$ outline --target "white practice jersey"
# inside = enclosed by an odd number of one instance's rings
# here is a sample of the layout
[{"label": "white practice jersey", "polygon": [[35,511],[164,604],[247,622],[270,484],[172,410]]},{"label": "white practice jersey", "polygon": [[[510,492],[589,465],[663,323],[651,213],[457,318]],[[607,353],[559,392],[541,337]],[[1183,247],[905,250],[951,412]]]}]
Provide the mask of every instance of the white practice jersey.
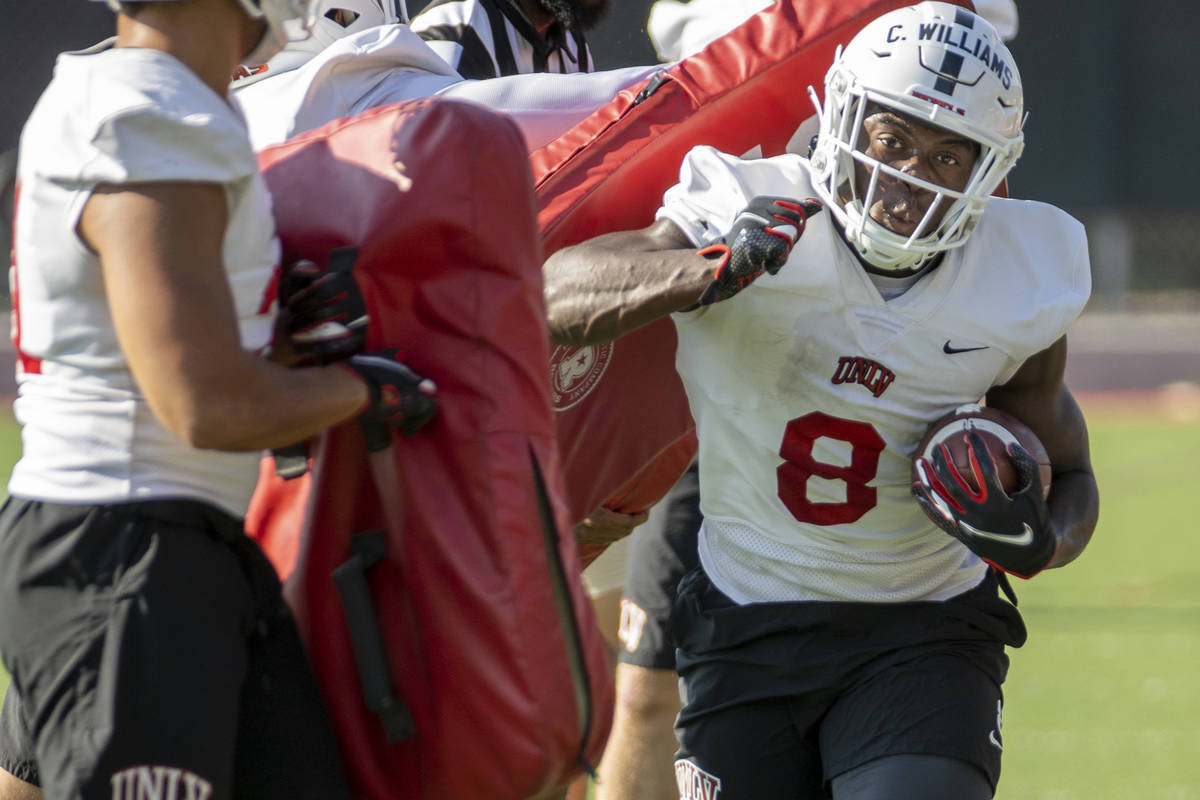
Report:
[{"label": "white practice jersey", "polygon": [[405,25],[394,24],[372,28],[336,41],[314,56],[302,51],[304,63],[293,67],[291,51],[285,50],[267,63],[265,72],[234,81],[233,88],[245,111],[253,147],[258,150],[334,120],[387,104],[430,96],[463,79]]},{"label": "white practice jersey", "polygon": [[406,26],[398,24],[372,28],[336,41],[317,55],[284,51],[268,64],[266,70],[234,81],[235,93],[244,108],[254,149],[259,150],[332,121],[391,103],[436,95],[475,103],[508,114],[520,128],[530,150],[548,143],[613,99],[619,91],[648,77],[660,68],[651,66],[572,75],[543,74],[514,76],[478,81],[465,81]]},{"label": "white practice jersey", "polygon": [[270,337],[272,314],[263,313],[264,293],[280,257],[269,197],[239,113],[172,56],[154,50],[110,47],[111,41],[88,51],[60,55],[50,84],[30,116],[22,134],[13,272],[14,338],[19,354],[16,417],[23,427],[23,453],[13,472],[8,491],[15,496],[60,503],[98,504],[150,498],[185,497],[209,501],[240,517],[245,511],[256,480],[258,454],[194,450],[165,429],[150,410],[119,347],[106,298],[100,262],[75,233],[80,214],[96,185],[186,181],[220,184],[225,188],[229,220],[224,242],[224,260],[246,349],[260,348]]},{"label": "white practice jersey", "polygon": [[[737,602],[824,600],[883,602],[947,599],[978,584],[987,568],[977,557],[930,522],[910,495],[911,458],[929,423],[960,405],[977,401],[992,387],[1007,382],[1025,360],[1057,341],[1080,312],[1090,293],[1090,271],[1084,227],[1062,211],[1037,202],[993,198],[970,240],[900,296],[886,302],[836,230],[830,213],[815,215],[778,275],[764,275],[734,298],[699,311],[674,315],[679,338],[677,364],[697,423],[702,504],[701,561],[716,586]],[[813,196],[808,161],[794,154],[748,162],[699,146],[684,160],[680,183],[668,190],[658,216],[675,222],[698,248],[719,240],[753,196],[768,195],[803,199]]]}]

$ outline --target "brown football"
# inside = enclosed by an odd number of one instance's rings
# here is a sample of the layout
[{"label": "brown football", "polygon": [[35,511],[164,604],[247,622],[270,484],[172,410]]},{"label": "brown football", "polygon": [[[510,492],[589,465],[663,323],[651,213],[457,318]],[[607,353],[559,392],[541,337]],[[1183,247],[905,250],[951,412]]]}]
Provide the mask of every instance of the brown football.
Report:
[{"label": "brown football", "polygon": [[999,476],[1006,493],[1017,489],[1018,480],[1017,473],[1006,451],[1007,443],[1017,442],[1032,455],[1039,465],[1044,495],[1049,493],[1052,471],[1046,450],[1036,435],[1022,422],[1007,412],[975,404],[967,404],[940,418],[929,426],[914,455],[914,468],[912,479],[916,483],[915,459],[919,457],[931,459],[934,447],[941,442],[949,449],[955,467],[969,486],[977,488],[969,458],[968,432],[974,430],[981,435],[996,464]]}]

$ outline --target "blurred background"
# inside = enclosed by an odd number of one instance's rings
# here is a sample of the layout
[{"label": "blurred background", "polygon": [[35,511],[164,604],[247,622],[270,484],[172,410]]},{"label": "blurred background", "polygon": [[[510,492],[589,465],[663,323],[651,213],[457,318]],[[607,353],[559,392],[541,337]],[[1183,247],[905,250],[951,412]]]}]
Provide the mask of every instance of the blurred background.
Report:
[{"label": "blurred background", "polygon": [[[1200,124],[1200,84],[1195,77],[1195,44],[1200,38],[1200,3],[1195,0],[1155,0],[1136,4],[1121,0],[1018,0],[1020,30],[1011,48],[1022,72],[1028,113],[1026,152],[1010,178],[1015,195],[1058,204],[1088,224],[1095,286],[1093,311],[1148,310],[1200,313],[1200,168],[1189,150]],[[8,174],[22,123],[49,77],[56,52],[86,46],[110,34],[113,19],[104,4],[79,0],[40,0],[25,4],[0,33],[0,140],[0,178]],[[651,0],[613,0],[612,12],[589,37],[596,62],[601,69],[656,61],[644,28]],[[410,11],[417,12],[425,0],[410,0]],[[1192,361],[1193,374],[1200,374],[1200,361]]]},{"label": "blurred background", "polygon": [[[1200,82],[1195,65],[1200,32],[1200,0],[1017,0],[1021,26],[1011,48],[1022,73],[1027,109],[1027,150],[1010,178],[1014,196],[1051,202],[1080,218],[1088,228],[1094,283],[1094,298],[1070,335],[1069,381],[1090,421],[1094,461],[1102,496],[1101,522],[1092,545],[1078,563],[1016,587],[1031,634],[1027,646],[1012,653],[1013,672],[1006,687],[1004,775],[998,798],[1013,800],[1200,800],[1200,696],[1194,680],[1200,661],[1200,559],[1195,555],[1200,526],[1193,508],[1193,482],[1200,471],[1200,166],[1192,146],[1200,135]],[[0,32],[0,185],[6,185],[22,123],[49,77],[56,52],[88,45],[111,33],[112,16],[103,4],[74,0],[23,2]],[[614,0],[612,13],[589,38],[600,68],[652,63],[655,55],[644,31],[650,0]],[[19,442],[6,407],[0,407],[0,479],[19,453]],[[12,392],[11,355],[0,341],[0,397]],[[11,193],[0,196],[0,215],[11,215]],[[7,249],[7,226],[0,226],[0,247]],[[414,13],[425,3],[409,0]]]}]

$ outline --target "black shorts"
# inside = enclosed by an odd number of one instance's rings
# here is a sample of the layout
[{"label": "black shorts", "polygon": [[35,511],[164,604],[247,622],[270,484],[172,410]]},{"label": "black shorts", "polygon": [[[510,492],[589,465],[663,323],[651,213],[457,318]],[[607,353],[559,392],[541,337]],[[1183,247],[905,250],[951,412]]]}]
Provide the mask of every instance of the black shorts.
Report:
[{"label": "black shorts", "polygon": [[4,695],[3,704],[0,708],[0,768],[27,783],[40,785],[32,736],[16,687],[10,684]]},{"label": "black shorts", "polygon": [[1004,647],[1024,644],[1025,628],[1017,609],[998,596],[996,579],[990,574],[978,587],[948,601],[887,604],[845,603],[763,603],[738,606],[713,586],[701,568],[688,574],[680,584],[670,628],[679,646],[677,665],[686,701],[676,725],[681,747],[675,771],[683,784],[702,789],[720,780],[722,800],[771,797],[822,797],[831,778],[880,757],[904,754],[936,755],[966,761],[984,772],[994,788],[999,777],[1002,743],[1000,737],[1001,687],[1009,665]]},{"label": "black shorts", "polygon": [[349,795],[333,732],[273,567],[235,519],[207,504],[185,500],[154,501],[100,506],[66,506],[10,498],[0,512],[0,647],[19,703],[6,706],[0,765],[19,767],[32,752],[46,796],[106,799],[140,796],[140,787],[155,786],[155,796],[231,798],[345,798]]},{"label": "black shorts", "polygon": [[667,635],[667,625],[679,580],[698,565],[697,539],[701,521],[697,467],[694,462],[662,501],[666,506],[666,515],[662,527],[641,526],[635,530],[630,541],[621,608],[619,662],[653,669],[675,669],[675,645]]}]

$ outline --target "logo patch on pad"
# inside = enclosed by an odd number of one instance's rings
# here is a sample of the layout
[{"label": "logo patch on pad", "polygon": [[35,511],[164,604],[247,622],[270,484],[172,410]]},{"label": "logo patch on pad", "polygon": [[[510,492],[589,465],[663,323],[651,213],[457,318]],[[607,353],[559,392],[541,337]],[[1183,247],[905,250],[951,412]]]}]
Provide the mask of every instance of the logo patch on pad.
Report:
[{"label": "logo patch on pad", "polygon": [[563,411],[577,404],[592,391],[599,382],[612,359],[613,347],[612,343],[600,345],[579,347],[558,346],[553,349],[550,361],[552,405],[556,411]]}]

